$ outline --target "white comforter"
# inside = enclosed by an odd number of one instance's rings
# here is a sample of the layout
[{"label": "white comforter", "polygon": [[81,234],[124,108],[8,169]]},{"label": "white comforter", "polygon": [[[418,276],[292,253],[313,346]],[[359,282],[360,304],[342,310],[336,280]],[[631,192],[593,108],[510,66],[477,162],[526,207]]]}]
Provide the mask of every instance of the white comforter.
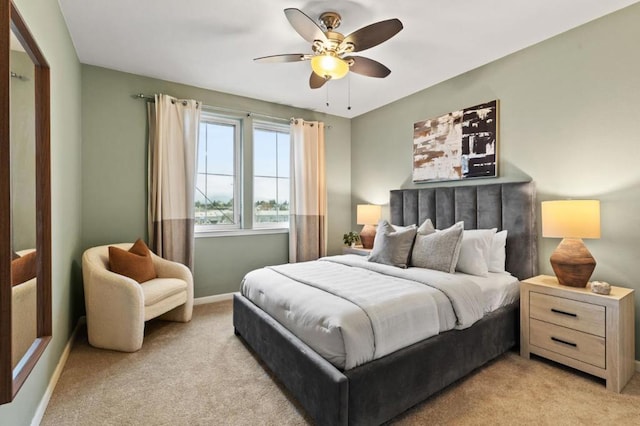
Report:
[{"label": "white comforter", "polygon": [[[451,328],[467,328],[483,316],[483,296],[479,286],[464,277],[420,268],[402,269],[370,262],[360,256],[345,255],[324,258],[317,261],[268,267],[250,272],[243,281],[241,290],[244,295],[272,316],[311,347],[339,368],[349,369],[385,355]],[[456,315],[453,321],[447,319],[450,310]]]}]

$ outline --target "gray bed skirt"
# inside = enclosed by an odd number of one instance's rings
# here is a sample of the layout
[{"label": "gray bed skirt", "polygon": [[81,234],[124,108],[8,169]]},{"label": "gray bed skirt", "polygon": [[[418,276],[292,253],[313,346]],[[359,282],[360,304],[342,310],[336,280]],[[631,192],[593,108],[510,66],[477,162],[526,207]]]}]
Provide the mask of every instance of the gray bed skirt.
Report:
[{"label": "gray bed skirt", "polygon": [[289,331],[243,296],[236,293],[234,297],[233,320],[236,334],[241,336],[305,409],[314,422],[320,425],[373,425],[382,423],[398,415],[515,346],[519,337],[519,301],[486,315],[470,328],[463,330],[452,330],[422,341],[384,357],[347,371],[339,370],[319,355]]}]

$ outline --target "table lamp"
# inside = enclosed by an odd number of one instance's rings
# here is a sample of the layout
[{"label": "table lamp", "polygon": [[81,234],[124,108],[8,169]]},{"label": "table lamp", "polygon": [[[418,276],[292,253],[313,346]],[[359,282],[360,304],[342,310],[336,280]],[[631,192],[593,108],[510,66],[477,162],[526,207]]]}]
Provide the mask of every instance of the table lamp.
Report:
[{"label": "table lamp", "polygon": [[362,230],[360,233],[360,239],[364,249],[372,249],[374,240],[376,234],[376,230],[375,226],[381,218],[381,206],[377,205],[365,204],[357,205],[357,225],[364,225]]},{"label": "table lamp", "polygon": [[560,200],[542,202],[541,208],[542,212],[542,237],[564,238],[550,257],[550,262],[560,284],[575,287],[586,287],[595,267],[596,262],[581,238],[600,238],[600,204],[598,200]]}]

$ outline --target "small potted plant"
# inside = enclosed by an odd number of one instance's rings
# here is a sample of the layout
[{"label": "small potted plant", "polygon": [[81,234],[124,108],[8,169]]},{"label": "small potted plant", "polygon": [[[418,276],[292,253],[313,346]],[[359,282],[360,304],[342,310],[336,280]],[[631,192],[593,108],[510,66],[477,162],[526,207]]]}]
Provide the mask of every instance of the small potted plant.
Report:
[{"label": "small potted plant", "polygon": [[343,241],[345,245],[352,247],[354,247],[356,243],[360,241],[360,237],[358,233],[353,231],[344,234],[343,237]]}]

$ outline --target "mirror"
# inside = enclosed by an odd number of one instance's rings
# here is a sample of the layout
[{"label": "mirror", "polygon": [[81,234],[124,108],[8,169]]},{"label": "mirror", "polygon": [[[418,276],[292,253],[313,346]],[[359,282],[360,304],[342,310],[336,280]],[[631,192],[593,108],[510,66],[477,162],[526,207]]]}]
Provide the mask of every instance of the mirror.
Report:
[{"label": "mirror", "polygon": [[0,66],[5,76],[0,85],[0,337],[0,404],[12,401],[45,349],[51,338],[52,330],[51,309],[50,173],[49,132],[49,67],[16,7],[8,0],[0,0],[0,9],[2,16],[11,18],[2,23],[0,49],[4,59]]}]

